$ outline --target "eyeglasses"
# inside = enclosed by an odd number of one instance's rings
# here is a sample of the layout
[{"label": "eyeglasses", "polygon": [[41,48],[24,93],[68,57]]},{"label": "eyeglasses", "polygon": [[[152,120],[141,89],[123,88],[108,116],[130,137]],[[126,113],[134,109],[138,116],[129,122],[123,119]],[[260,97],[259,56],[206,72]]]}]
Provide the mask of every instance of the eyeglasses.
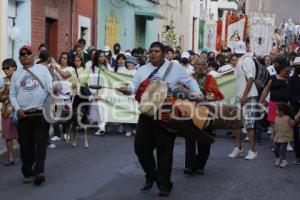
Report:
[{"label": "eyeglasses", "polygon": [[28,56],[32,55],[32,52],[28,51],[21,51],[20,54],[21,57]]},{"label": "eyeglasses", "polygon": [[10,69],[10,65],[9,67],[3,67],[2,70],[5,71]]}]

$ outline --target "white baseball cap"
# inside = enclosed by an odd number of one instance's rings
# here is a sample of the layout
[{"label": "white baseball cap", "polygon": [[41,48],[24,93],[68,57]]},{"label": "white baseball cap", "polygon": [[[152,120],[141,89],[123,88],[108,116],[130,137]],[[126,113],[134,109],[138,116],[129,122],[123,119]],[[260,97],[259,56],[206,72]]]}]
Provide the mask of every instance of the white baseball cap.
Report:
[{"label": "white baseball cap", "polygon": [[298,65],[296,66],[300,65],[300,57],[296,57],[294,61],[294,65]]},{"label": "white baseball cap", "polygon": [[188,52],[184,52],[181,54],[181,58],[188,58],[189,59],[190,58],[190,54]]},{"label": "white baseball cap", "polygon": [[237,41],[239,42],[234,43],[233,47],[232,52],[236,54],[246,54],[247,52],[246,46],[245,42],[241,41]]}]

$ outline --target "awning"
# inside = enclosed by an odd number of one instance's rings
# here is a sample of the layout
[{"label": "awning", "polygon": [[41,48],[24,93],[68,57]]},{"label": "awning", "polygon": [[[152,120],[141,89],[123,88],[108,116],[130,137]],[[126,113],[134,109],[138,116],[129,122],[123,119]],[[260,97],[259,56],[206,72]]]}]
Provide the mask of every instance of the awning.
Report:
[{"label": "awning", "polygon": [[165,19],[165,17],[157,13],[153,12],[140,11],[136,11],[135,14],[137,16],[142,16],[146,17],[150,20],[153,20],[154,18]]}]

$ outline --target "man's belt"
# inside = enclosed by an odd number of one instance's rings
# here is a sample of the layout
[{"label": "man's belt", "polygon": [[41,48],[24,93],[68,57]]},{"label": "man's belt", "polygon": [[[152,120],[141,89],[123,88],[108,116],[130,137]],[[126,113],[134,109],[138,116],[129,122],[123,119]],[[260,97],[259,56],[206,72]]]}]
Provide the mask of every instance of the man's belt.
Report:
[{"label": "man's belt", "polygon": [[43,114],[43,111],[35,108],[33,108],[31,109],[25,110],[24,112],[25,116],[28,116],[41,115]]}]

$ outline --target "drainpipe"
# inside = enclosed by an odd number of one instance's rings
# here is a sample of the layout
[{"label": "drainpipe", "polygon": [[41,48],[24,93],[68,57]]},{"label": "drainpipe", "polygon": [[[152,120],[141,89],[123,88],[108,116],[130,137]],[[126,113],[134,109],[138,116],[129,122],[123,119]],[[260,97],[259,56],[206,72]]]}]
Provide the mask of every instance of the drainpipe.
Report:
[{"label": "drainpipe", "polygon": [[72,23],[74,23],[73,19],[74,13],[74,8],[73,10],[74,6],[74,0],[71,0],[70,13],[70,21],[71,27],[70,34],[71,32],[70,36],[70,40],[71,48],[72,50],[74,45],[73,42],[73,37],[74,39],[73,30],[74,24]]},{"label": "drainpipe", "polygon": [[94,8],[93,19],[94,17],[93,21],[94,19],[94,25],[92,31],[93,29],[93,43],[94,41],[93,47],[94,45],[97,49],[97,40],[98,24],[98,0],[94,0],[93,2]]}]

